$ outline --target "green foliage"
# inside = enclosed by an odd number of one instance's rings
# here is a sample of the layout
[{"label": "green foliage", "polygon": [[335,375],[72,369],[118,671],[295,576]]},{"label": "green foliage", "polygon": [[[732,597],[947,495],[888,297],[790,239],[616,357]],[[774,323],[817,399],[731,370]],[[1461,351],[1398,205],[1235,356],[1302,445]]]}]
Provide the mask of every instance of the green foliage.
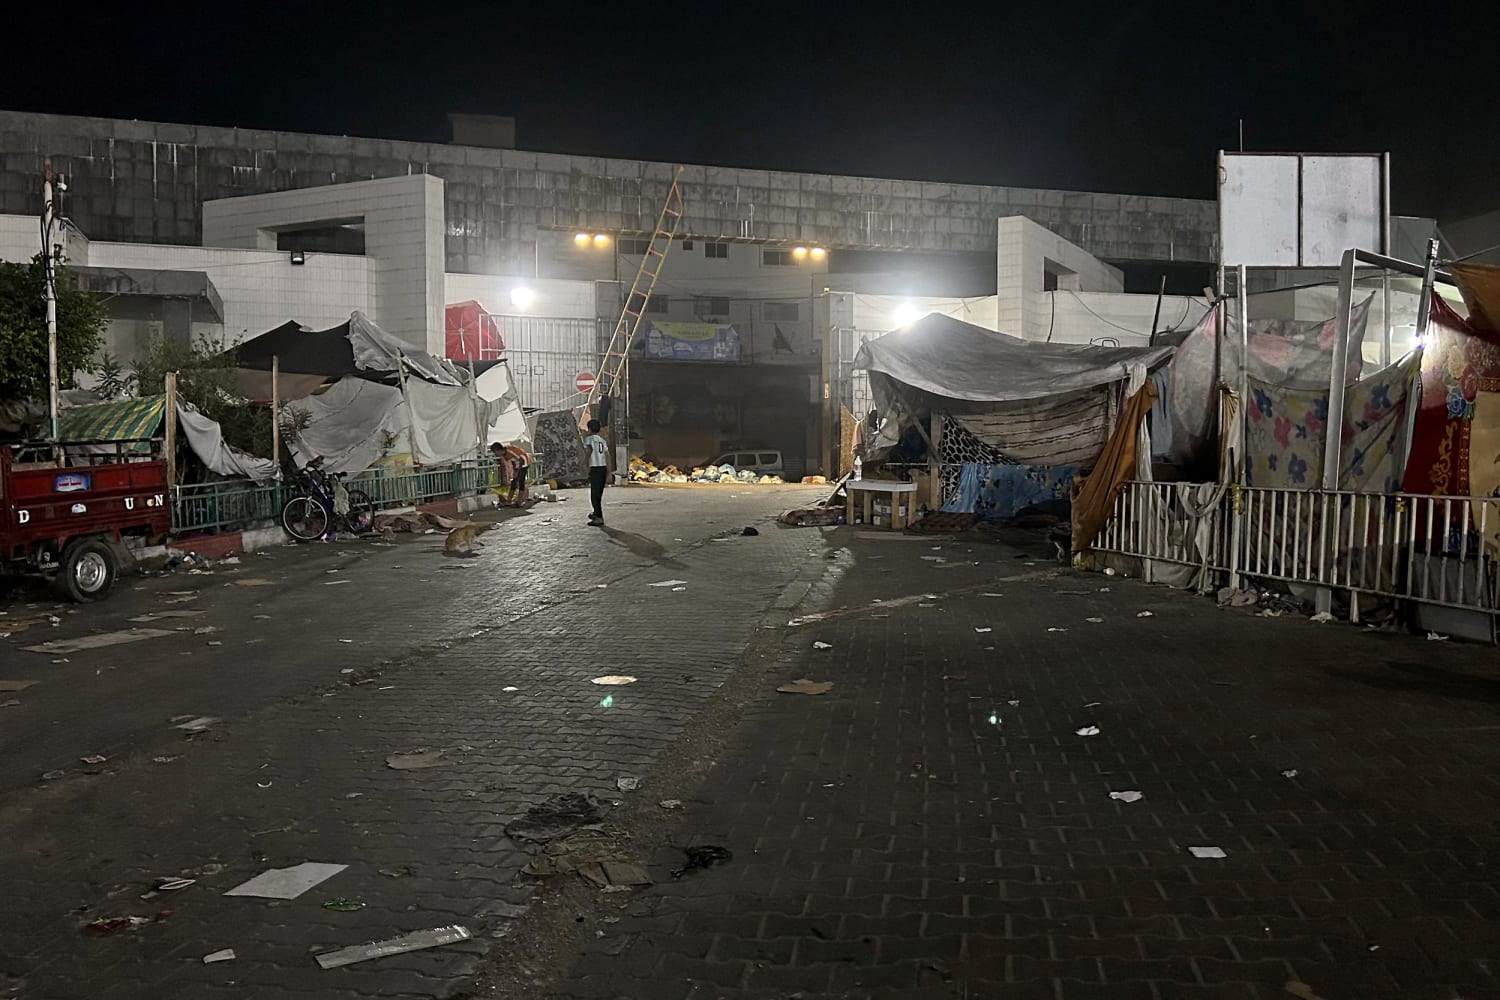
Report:
[{"label": "green foliage", "polygon": [[[178,396],[220,424],[226,442],[256,456],[269,457],[272,452],[272,419],[270,407],[253,404],[239,395],[232,353],[224,341],[203,337],[190,346],[158,338],[135,363],[137,387],[142,396],[165,392],[165,375],[176,371]],[[291,411],[285,405],[281,409],[281,434],[283,442],[306,425],[306,413]],[[289,453],[283,443],[282,453],[284,460]]]},{"label": "green foliage", "polygon": [[124,399],[132,396],[137,382],[137,376],[109,351],[101,355],[93,370],[99,381],[96,391],[106,400]]},{"label": "green foliage", "polygon": [[[45,294],[45,261],[40,253],[27,264],[0,262],[0,401],[45,400],[48,392],[48,363]],[[75,388],[75,372],[88,369],[108,319],[100,298],[79,288],[73,274],[63,265],[60,254],[55,258],[58,331],[58,367],[60,388]]]}]

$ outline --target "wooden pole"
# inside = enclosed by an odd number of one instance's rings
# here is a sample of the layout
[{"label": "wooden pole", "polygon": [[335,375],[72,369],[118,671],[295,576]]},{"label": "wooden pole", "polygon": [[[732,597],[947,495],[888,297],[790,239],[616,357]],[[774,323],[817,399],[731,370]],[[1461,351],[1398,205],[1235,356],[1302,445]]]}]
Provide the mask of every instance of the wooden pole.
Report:
[{"label": "wooden pole", "polygon": [[1148,346],[1154,346],[1156,339],[1166,283],[1166,276],[1164,273],[1161,278],[1151,329],[1148,340]]},{"label": "wooden pole", "polygon": [[273,462],[279,471],[280,467],[279,392],[279,356],[273,356],[272,363],[272,388],[271,405],[272,427],[272,456]]},{"label": "wooden pole", "polygon": [[167,482],[169,490],[175,488],[177,484],[176,452],[177,422],[176,404],[177,398],[177,372],[168,372],[165,376],[165,441]]}]

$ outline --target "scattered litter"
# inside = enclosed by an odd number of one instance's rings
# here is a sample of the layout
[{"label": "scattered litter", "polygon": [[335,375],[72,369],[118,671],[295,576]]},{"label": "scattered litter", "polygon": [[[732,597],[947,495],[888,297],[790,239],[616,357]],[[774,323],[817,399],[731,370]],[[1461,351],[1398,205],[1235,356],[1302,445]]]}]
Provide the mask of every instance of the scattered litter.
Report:
[{"label": "scattered litter", "polygon": [[1102,623],[1106,620],[1101,617],[1090,617],[1085,619],[1089,623]]},{"label": "scattered litter", "polygon": [[1088,708],[1100,706],[1103,702],[1095,701],[1093,702],[1087,703],[1082,707],[1086,709]]},{"label": "scattered litter", "polygon": [[193,635],[209,635],[217,633],[221,630],[216,626],[204,626],[193,630]]},{"label": "scattered litter", "polygon": [[526,814],[506,825],[504,832],[513,839],[538,843],[546,843],[583,826],[599,822],[603,817],[603,810],[599,801],[590,795],[579,793],[565,793],[529,809]]},{"label": "scattered litter", "polygon": [[1217,591],[1216,599],[1218,606],[1244,607],[1256,604],[1260,597],[1254,589],[1234,588],[1225,586]]},{"label": "scattered litter", "polygon": [[501,689],[503,693],[513,693],[519,691],[519,688],[512,686],[507,686]]},{"label": "scattered litter", "polygon": [[637,681],[637,677],[626,675],[605,675],[591,679],[592,684],[606,686],[618,686],[632,684]]},{"label": "scattered litter", "polygon": [[123,930],[132,930],[152,922],[151,918],[136,916],[119,916],[106,918],[98,918],[87,923],[84,927],[89,931],[103,935],[111,935]]},{"label": "scattered litter", "polygon": [[675,810],[682,807],[682,801],[675,799],[665,799],[658,802],[659,807],[666,810]]},{"label": "scattered litter", "polygon": [[406,866],[400,869],[378,869],[380,875],[392,878],[399,878],[408,877],[415,874],[410,866]]},{"label": "scattered litter", "polygon": [[1222,859],[1227,858],[1227,854],[1222,848],[1215,846],[1194,846],[1189,848],[1190,853],[1196,858],[1205,859]]},{"label": "scattered litter", "polygon": [[818,650],[827,650],[833,648],[831,644],[820,641],[815,641],[813,644],[813,649]]},{"label": "scattered litter", "polygon": [[209,641],[206,645],[210,647],[218,647],[223,645],[222,641],[214,640],[213,641]]},{"label": "scattered litter", "polygon": [[1312,615],[1309,620],[1318,623],[1328,623],[1334,621],[1334,616],[1329,612],[1325,611]]},{"label": "scattered litter", "polygon": [[637,777],[622,777],[616,780],[617,788],[623,792],[629,792],[637,790],[640,786],[640,779]]},{"label": "scattered litter", "polygon": [[1110,592],[1110,588],[1106,586],[1107,587],[1102,587],[1098,588],[1098,592],[1102,593],[1106,593]]},{"label": "scattered litter", "polygon": [[990,627],[977,627],[973,630],[979,634],[984,634],[992,632],[994,630]]},{"label": "scattered litter", "polygon": [[674,587],[688,583],[683,580],[672,579],[649,584],[648,586],[653,588]]},{"label": "scattered litter", "polygon": [[1144,796],[1140,791],[1134,790],[1126,790],[1128,791],[1110,792],[1109,797],[1114,800],[1130,803],[1141,800]]},{"label": "scattered litter", "polygon": [[822,695],[833,688],[833,682],[818,682],[804,678],[777,687],[777,691],[781,693],[792,693],[810,695]]},{"label": "scattered litter", "polygon": [[100,755],[90,755],[80,758],[81,763],[89,765],[98,765],[107,762],[107,757]]},{"label": "scattered litter", "polygon": [[204,956],[202,960],[204,964],[212,964],[227,961],[232,961],[236,959],[236,955],[234,949],[224,949]]},{"label": "scattered litter", "polygon": [[169,763],[177,759],[179,759],[180,755],[164,755],[160,756],[152,757],[152,762],[158,764],[164,764]]},{"label": "scattered litter", "polygon": [[257,787],[262,789],[271,788],[274,782],[269,781],[265,782],[257,782]]},{"label": "scattered litter", "polygon": [[1087,726],[1077,730],[1076,733],[1078,736],[1089,737],[1098,735],[1100,732],[1099,726]]},{"label": "scattered litter", "polygon": [[1299,981],[1293,980],[1287,982],[1284,986],[1284,990],[1288,993],[1305,1000],[1322,1000],[1324,999],[1313,991],[1309,985]]},{"label": "scattered litter", "polygon": [[752,526],[747,526],[742,530],[741,535],[744,536],[757,536],[760,534],[758,530]]},{"label": "scattered litter", "polygon": [[270,586],[274,585],[274,581],[264,578],[247,578],[234,581],[234,585],[245,587],[253,587]]},{"label": "scattered litter", "polygon": [[345,644],[351,644],[355,641],[351,639],[340,639],[339,642]]},{"label": "scattered litter", "polygon": [[377,692],[383,691],[387,691],[395,689],[397,685],[384,685],[376,688]]},{"label": "scattered litter", "polygon": [[672,592],[682,592],[688,589],[684,586],[671,587]]},{"label": "scattered litter", "polygon": [[340,580],[325,581],[324,585],[331,586],[351,583],[352,581],[345,579],[338,579]]},{"label": "scattered litter", "polygon": [[60,779],[66,776],[66,771],[61,769],[46,771],[40,777],[41,781],[46,782]]},{"label": "scattered litter", "polygon": [[362,900],[340,897],[327,900],[322,903],[322,908],[339,912],[353,912],[363,909],[367,905]]},{"label": "scattered litter", "polygon": [[135,623],[148,623],[160,620],[199,617],[207,612],[200,610],[170,610],[144,614],[129,618],[128,621]]},{"label": "scattered litter", "polygon": [[1104,571],[1105,575],[1113,577],[1113,576],[1117,575],[1116,572],[1113,568],[1107,567]]},{"label": "scattered litter", "polygon": [[673,878],[679,878],[691,871],[707,869],[731,861],[733,857],[731,850],[719,845],[698,845],[685,848],[684,852],[687,858],[687,864],[682,868],[672,871]]},{"label": "scattered litter", "polygon": [[340,673],[343,674],[351,674],[354,672],[354,668],[341,668]]},{"label": "scattered litter", "polygon": [[1429,631],[1426,637],[1428,641],[1449,641],[1449,636],[1430,631]]},{"label": "scattered litter", "polygon": [[614,860],[585,862],[577,868],[578,874],[605,892],[624,892],[638,887],[652,884],[652,880],[644,869],[633,863]]},{"label": "scattered litter", "polygon": [[18,699],[9,699],[0,703],[0,708],[15,707],[22,705],[22,701]]},{"label": "scattered litter", "polygon": [[220,720],[216,717],[209,717],[203,716],[189,719],[176,725],[175,728],[190,733],[200,733],[210,728]]},{"label": "scattered litter", "polygon": [[943,675],[942,679],[945,681],[961,681],[965,679],[965,675],[957,675],[952,674],[948,675]]},{"label": "scattered litter", "polygon": [[28,651],[51,654],[65,654],[173,635],[173,631],[148,628],[141,628],[102,633],[73,639],[51,641],[32,646],[21,647]]},{"label": "scattered litter", "polygon": [[362,945],[348,947],[316,955],[317,963],[325,970],[373,959],[465,941],[473,936],[463,925],[450,925],[431,929],[414,932],[399,937]]},{"label": "scattered litter", "polygon": [[290,900],[346,869],[348,865],[306,862],[292,867],[268,870],[225,892],[224,896],[238,896]]},{"label": "scattered litter", "polygon": [[1005,596],[1001,593],[992,593],[988,592],[986,593],[982,593],[981,596],[991,598],[1002,598]]},{"label": "scattered litter", "polygon": [[1011,699],[1006,702],[1011,707],[1017,707],[1021,703],[1019,699]]},{"label": "scattered litter", "polygon": [[386,762],[389,768],[399,770],[423,769],[439,766],[445,763],[447,751],[443,749],[423,749],[393,754],[387,757]]},{"label": "scattered litter", "polygon": [[177,877],[159,877],[152,882],[152,890],[158,892],[178,891],[196,884],[196,879]]},{"label": "scattered litter", "polygon": [[1146,611],[1142,611],[1137,613],[1136,618],[1147,618],[1154,617],[1154,613],[1148,610]]},{"label": "scattered litter", "polygon": [[1046,630],[1050,633],[1059,633],[1068,631],[1068,629],[1064,627],[1050,627]]},{"label": "scattered litter", "polygon": [[1289,779],[1293,779],[1297,777],[1299,773],[1297,769],[1288,769],[1281,772],[1282,776]]},{"label": "scattered litter", "polygon": [[37,681],[31,680],[0,680],[0,692],[20,692],[37,683]]}]

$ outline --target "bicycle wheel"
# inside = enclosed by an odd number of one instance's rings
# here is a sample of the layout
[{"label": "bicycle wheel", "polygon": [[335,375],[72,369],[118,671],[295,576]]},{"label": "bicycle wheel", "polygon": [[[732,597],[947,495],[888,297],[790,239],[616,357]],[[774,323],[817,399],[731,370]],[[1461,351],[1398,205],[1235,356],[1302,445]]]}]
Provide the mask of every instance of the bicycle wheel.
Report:
[{"label": "bicycle wheel", "polygon": [[347,524],[352,533],[366,533],[373,530],[375,507],[372,499],[365,492],[355,489],[349,489],[347,493],[349,508],[346,518]]},{"label": "bicycle wheel", "polygon": [[296,540],[306,542],[321,539],[329,530],[329,514],[325,507],[316,499],[310,496],[298,496],[289,499],[283,507],[281,517],[282,524],[288,534]]}]

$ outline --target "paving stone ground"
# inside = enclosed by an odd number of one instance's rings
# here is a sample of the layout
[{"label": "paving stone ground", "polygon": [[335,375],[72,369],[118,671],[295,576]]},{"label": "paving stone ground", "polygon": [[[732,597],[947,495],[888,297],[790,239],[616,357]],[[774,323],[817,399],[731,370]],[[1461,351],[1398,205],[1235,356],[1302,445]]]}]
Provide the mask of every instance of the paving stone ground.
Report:
[{"label": "paving stone ground", "polygon": [[[285,549],[203,575],[149,579],[95,605],[4,639],[0,678],[35,680],[0,717],[6,765],[0,791],[0,875],[0,996],[33,998],[404,997],[461,995],[476,983],[492,941],[530,894],[513,883],[527,857],[503,829],[532,805],[567,790],[614,796],[617,777],[643,771],[730,674],[764,614],[807,567],[822,573],[818,533],[770,530],[769,516],[816,493],[805,489],[610,490],[606,530],[588,528],[578,501],[542,506],[483,535],[486,546],[472,561],[443,558],[440,536],[420,536],[393,547],[347,545]],[[469,943],[324,972],[312,952],[460,922],[477,934]],[[22,646],[123,628],[141,612],[203,610],[169,637],[61,656],[28,652]],[[226,898],[221,893],[261,870],[309,860],[348,864],[350,869],[292,902]],[[387,768],[388,756],[420,747],[448,751],[443,766],[406,772]],[[118,915],[162,918],[138,930],[98,938],[81,929],[88,920]],[[142,900],[154,877],[205,872],[189,889]],[[206,734],[188,740],[167,721],[187,714],[221,718]],[[27,591],[1,608],[13,622],[42,613]],[[601,674],[635,674],[638,683],[609,692],[588,682]],[[333,897],[356,897],[367,906],[350,914],[321,907]],[[233,947],[236,962],[204,966],[202,955]],[[742,526],[759,523],[760,537],[739,537]],[[109,758],[100,766],[78,763],[92,753]],[[648,586],[675,577],[685,589]],[[39,783],[54,768],[66,776]]]},{"label": "paving stone ground", "polygon": [[[849,568],[830,589],[810,595],[829,618],[784,629],[775,682],[805,677],[835,684],[824,696],[778,694],[766,684],[666,840],[727,846],[732,863],[674,880],[664,872],[678,852],[664,848],[656,860],[659,884],[630,900],[618,923],[602,924],[543,995],[556,998],[724,998],[1042,998],[1046,1000],[1321,997],[1325,1000],[1476,1000],[1500,996],[1500,672],[1494,649],[1220,609],[1204,598],[1059,568],[1004,547],[882,540],[841,528],[824,534],[831,547],[847,549]],[[1221,847],[1224,859],[1194,858],[1191,847]],[[1134,803],[1110,796],[1138,790]]]}]

